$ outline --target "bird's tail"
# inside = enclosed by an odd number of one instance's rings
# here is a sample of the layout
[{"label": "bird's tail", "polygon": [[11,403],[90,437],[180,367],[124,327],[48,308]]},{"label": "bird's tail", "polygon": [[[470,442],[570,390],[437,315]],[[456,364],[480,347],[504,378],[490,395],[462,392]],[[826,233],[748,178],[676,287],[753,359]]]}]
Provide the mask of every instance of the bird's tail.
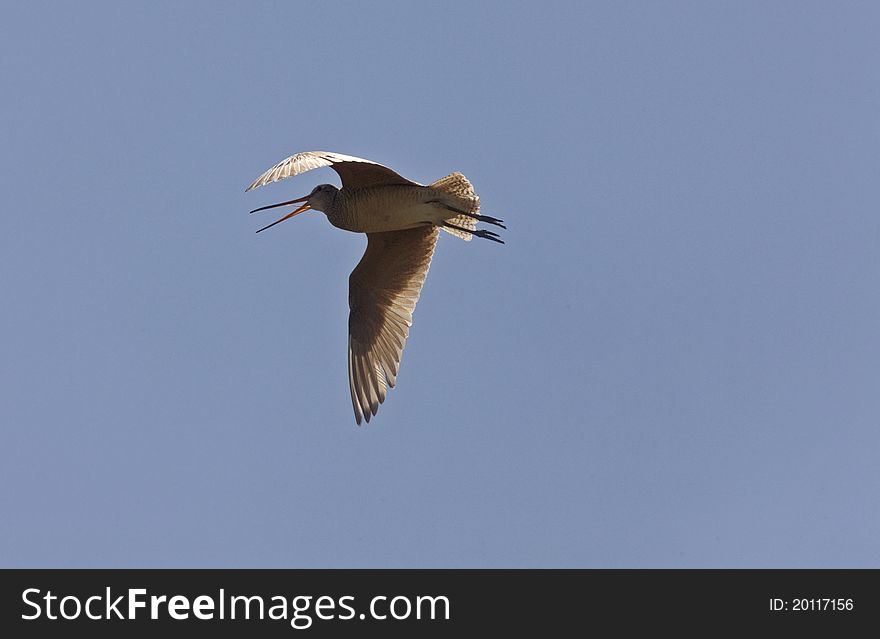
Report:
[{"label": "bird's tail", "polygon": [[[475,193],[473,187],[464,175],[457,171],[430,184],[430,188],[436,189],[452,196],[449,203],[454,207],[475,216],[479,214],[480,207],[479,198]],[[448,223],[457,228],[450,228],[446,226],[440,226],[443,230],[456,236],[466,241],[470,241],[473,236],[469,231],[476,230],[477,218],[464,215],[459,215],[447,220]]]}]

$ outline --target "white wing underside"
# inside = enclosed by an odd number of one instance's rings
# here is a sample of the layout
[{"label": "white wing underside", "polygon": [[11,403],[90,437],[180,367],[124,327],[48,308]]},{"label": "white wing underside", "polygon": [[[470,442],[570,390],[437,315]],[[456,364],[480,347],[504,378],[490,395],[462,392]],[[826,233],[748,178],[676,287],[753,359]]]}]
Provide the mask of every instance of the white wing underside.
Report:
[{"label": "white wing underside", "polygon": [[389,168],[365,159],[331,152],[317,151],[309,151],[295,154],[278,163],[260,176],[248,187],[246,191],[283,179],[301,174],[316,168],[331,167],[339,174],[344,187],[352,189],[386,185],[419,185],[401,176]]},{"label": "white wing underside", "polygon": [[349,284],[349,300],[350,306],[348,364],[351,397],[356,420],[359,425],[364,418],[368,423],[386,397],[387,387],[394,387],[404,346],[412,323],[412,316],[430,265],[439,232],[436,226],[398,231],[368,234],[368,246],[362,259],[351,274]]}]

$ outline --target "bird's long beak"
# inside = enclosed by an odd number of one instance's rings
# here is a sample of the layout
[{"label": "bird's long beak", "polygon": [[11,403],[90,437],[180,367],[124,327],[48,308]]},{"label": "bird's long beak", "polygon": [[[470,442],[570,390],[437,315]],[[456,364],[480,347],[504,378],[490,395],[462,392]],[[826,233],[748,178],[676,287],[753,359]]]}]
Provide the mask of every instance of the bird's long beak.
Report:
[{"label": "bird's long beak", "polygon": [[307,200],[308,200],[309,195],[303,197],[280,203],[266,206],[255,209],[249,213],[253,213],[264,210],[301,202],[305,202],[303,205],[272,223],[256,231],[258,233],[292,217],[302,212],[309,210],[311,207]]}]

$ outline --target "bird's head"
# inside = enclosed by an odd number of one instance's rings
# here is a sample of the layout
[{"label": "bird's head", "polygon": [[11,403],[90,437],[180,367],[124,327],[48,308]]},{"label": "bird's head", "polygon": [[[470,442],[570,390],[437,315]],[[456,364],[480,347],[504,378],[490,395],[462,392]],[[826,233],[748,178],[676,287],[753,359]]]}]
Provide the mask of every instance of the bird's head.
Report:
[{"label": "bird's head", "polygon": [[271,224],[258,230],[260,232],[269,228],[300,213],[311,209],[324,212],[330,207],[339,189],[333,185],[327,184],[322,184],[315,187],[307,196],[284,202],[254,209],[251,213],[273,208],[302,202],[303,204],[296,209]]},{"label": "bird's head", "polygon": [[312,209],[323,212],[329,208],[339,189],[333,185],[329,184],[322,184],[315,187],[312,191],[306,198],[306,206]]}]

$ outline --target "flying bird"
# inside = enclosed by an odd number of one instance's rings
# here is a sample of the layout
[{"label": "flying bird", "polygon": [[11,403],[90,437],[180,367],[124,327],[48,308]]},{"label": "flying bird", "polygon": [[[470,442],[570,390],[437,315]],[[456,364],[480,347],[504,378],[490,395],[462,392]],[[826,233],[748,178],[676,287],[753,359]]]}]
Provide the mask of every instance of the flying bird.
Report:
[{"label": "flying bird", "polygon": [[475,236],[503,244],[497,233],[475,228],[478,221],[504,228],[503,220],[480,214],[479,198],[463,174],[455,172],[425,186],[403,177],[389,168],[368,160],[331,152],[311,151],[292,155],[266,171],[249,186],[246,191],[320,167],[330,167],[340,176],[343,188],[321,183],[304,197],[254,209],[251,213],[277,207],[302,203],[296,208],[257,233],[310,209],[323,212],[334,227],[368,235],[367,250],[349,277],[349,303],[348,372],[352,403],[357,424],[374,416],[385,399],[387,388],[395,386],[403,349],[412,323],[412,316],[431,262],[440,228],[468,242]]}]

